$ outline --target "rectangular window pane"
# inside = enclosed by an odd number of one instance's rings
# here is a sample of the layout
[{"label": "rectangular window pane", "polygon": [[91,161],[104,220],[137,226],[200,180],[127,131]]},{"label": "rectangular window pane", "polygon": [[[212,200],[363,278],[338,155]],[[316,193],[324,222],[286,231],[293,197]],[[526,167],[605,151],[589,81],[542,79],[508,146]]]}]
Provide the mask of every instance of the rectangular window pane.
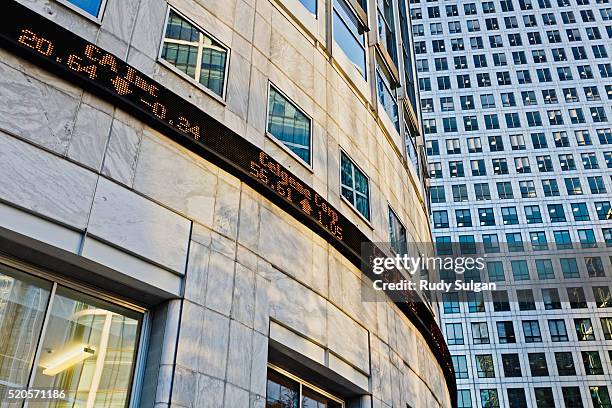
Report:
[{"label": "rectangular window pane", "polygon": [[51,290],[51,284],[16,271],[2,268],[0,272],[0,325],[3,335],[3,339],[0,343],[0,395],[5,395],[6,387],[17,388],[27,386],[28,379],[32,366],[41,329]]},{"label": "rectangular window pane", "polygon": [[67,0],[71,3],[88,13],[95,17],[99,17],[101,5],[102,5],[102,0]]},{"label": "rectangular window pane", "polygon": [[268,132],[285,145],[290,150],[307,163],[310,164],[311,128],[311,120],[294,104],[278,91],[274,87],[270,86],[269,95],[268,118]]},{"label": "rectangular window pane", "polygon": [[141,315],[129,310],[59,286],[54,297],[46,331],[42,343],[43,353],[36,368],[33,388],[65,389],[70,406],[117,407],[126,405],[129,399],[141,324]]},{"label": "rectangular window pane", "polygon": [[218,95],[223,97],[228,52],[227,48],[172,10],[170,10],[161,53],[161,58],[168,62],[191,78],[198,81],[202,85]]}]

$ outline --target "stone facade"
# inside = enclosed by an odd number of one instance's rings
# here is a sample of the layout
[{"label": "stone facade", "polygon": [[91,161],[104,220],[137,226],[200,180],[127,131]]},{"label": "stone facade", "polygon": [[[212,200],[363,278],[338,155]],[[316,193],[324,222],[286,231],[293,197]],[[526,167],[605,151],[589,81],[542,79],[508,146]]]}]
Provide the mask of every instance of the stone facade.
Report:
[{"label": "stone facade", "polygon": [[[318,235],[239,180],[112,105],[1,48],[0,53],[0,244],[7,255],[114,293],[149,308],[149,348],[143,351],[142,372],[136,374],[138,407],[264,407],[269,344],[271,340],[301,354],[315,367],[327,368],[361,391],[350,407],[450,407],[450,398],[442,371],[425,340],[399,309],[380,293],[377,302],[361,302],[362,291],[372,287],[361,271]],[[321,193],[373,241],[388,241],[388,205],[392,207],[407,228],[409,242],[430,242],[430,231],[423,190],[415,167],[405,157],[403,139],[379,117],[374,95],[341,69],[323,45],[325,27],[312,32],[296,24],[292,2],[262,0],[166,1],[108,0],[102,19],[96,22],[55,1],[22,0],[22,4],[118,56],[189,101],[265,151]],[[231,49],[226,98],[220,102],[158,62],[159,47],[169,4],[213,34]],[[313,118],[312,170],[301,165],[265,135],[268,80],[277,85]],[[350,155],[370,178],[372,221],[365,222],[339,195],[340,147]],[[58,260],[77,269],[67,273],[49,260]]]}]

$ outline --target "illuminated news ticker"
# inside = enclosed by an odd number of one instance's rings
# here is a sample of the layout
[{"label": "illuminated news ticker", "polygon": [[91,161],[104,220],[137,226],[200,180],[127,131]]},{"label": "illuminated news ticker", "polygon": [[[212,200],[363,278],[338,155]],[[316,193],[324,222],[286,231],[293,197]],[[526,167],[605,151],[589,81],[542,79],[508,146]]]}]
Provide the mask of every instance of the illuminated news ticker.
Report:
[{"label": "illuminated news ticker", "polygon": [[[192,104],[138,71],[115,56],[12,0],[4,1],[0,15],[0,44],[20,55],[104,98],[135,116],[175,141],[231,173],[261,193],[323,237],[357,266],[361,266],[361,244],[370,241],[359,229],[310,187],[264,152]],[[397,305],[422,332],[444,370],[447,382],[453,389],[454,377],[449,354],[434,316],[424,304],[406,298]],[[455,398],[455,392],[451,389],[451,398]]]},{"label": "illuminated news ticker", "polygon": [[[182,105],[169,101],[162,88],[141,75],[133,68],[111,54],[92,44],[87,44],[81,49],[65,54],[59,53],[56,42],[44,37],[33,28],[22,28],[18,38],[19,43],[34,50],[42,56],[49,58],[73,71],[112,88],[117,95],[134,100],[134,95],[141,108],[147,110],[159,120],[197,141],[205,139],[205,129],[198,119],[196,113],[180,109]],[[248,171],[250,175],[301,210],[305,215],[309,216],[338,240],[343,240],[343,228],[339,223],[340,215],[325,199],[291,174],[264,152],[259,152],[256,158],[249,161]]]}]

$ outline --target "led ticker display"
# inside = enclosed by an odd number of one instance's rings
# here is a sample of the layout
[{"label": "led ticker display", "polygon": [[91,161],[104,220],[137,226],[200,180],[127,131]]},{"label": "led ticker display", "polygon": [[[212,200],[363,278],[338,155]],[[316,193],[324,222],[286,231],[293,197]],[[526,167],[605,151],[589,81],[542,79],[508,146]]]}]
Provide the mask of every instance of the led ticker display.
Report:
[{"label": "led ticker display", "polygon": [[[105,99],[128,112],[177,142],[239,178],[320,235],[360,268],[361,243],[370,241],[362,232],[318,193],[263,151],[184,99],[124,62],[119,58],[12,0],[4,2],[0,16],[0,45]],[[449,388],[455,385],[449,355],[434,317],[424,304],[407,298],[398,305],[424,335],[445,371]]]},{"label": "led ticker display", "polygon": [[[314,224],[339,245],[343,253],[358,261],[359,245],[365,238],[354,225],[349,222],[322,197],[264,152],[227,129],[222,129],[220,124],[203,112],[116,57],[97,46],[80,39],[54,35],[45,27],[29,21],[16,29],[15,37],[18,45],[28,49],[37,56],[43,58],[64,70],[79,76],[80,80],[93,84],[120,100],[120,105],[127,105],[138,110],[138,116],[147,115],[147,123],[166,133],[169,127],[177,141],[203,150],[208,158],[216,163],[220,158],[224,161],[223,166],[232,166],[233,174],[237,170],[257,181],[256,188],[263,188],[274,193],[274,201],[288,204]],[[344,237],[358,238],[352,240]]]}]

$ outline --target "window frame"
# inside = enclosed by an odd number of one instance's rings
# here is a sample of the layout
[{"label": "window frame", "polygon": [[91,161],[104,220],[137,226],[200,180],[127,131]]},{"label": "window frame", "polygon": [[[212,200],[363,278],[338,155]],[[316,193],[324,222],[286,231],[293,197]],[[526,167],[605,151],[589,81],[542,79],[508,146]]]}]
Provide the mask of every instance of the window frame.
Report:
[{"label": "window frame", "polygon": [[[372,222],[371,224],[372,209],[371,192],[370,179],[368,175],[342,147],[339,147],[339,152],[340,152],[338,173],[339,177],[339,193],[341,200],[345,202],[371,229],[373,229]],[[346,156],[355,168],[356,168],[363,174],[367,181],[368,189],[367,199],[368,201],[368,217],[364,216],[357,208],[355,204],[351,203],[347,198],[343,196],[342,191],[342,153]],[[351,189],[354,193],[354,186],[351,186]]]},{"label": "window frame", "polygon": [[[159,46],[156,62],[160,64],[191,84],[195,86],[206,94],[225,106],[227,103],[226,99],[229,80],[229,69],[231,62],[231,48],[222,41],[197,24],[178,9],[168,4],[164,21],[164,26]],[[170,62],[162,58],[163,47],[166,39],[166,35],[170,13],[172,10],[178,15],[196,28],[203,34],[208,36],[222,46],[226,52],[226,61],[224,75],[222,95],[219,95],[179,69]],[[201,64],[200,60],[197,65]]]},{"label": "window frame", "polygon": [[[314,153],[313,144],[313,127],[314,121],[313,117],[306,112],[291,98],[269,79],[268,82],[267,87],[265,133],[266,137],[272,141],[308,170],[312,173],[314,173],[313,161],[313,151]],[[310,149],[309,157],[310,161],[307,162],[290,149],[284,142],[271,133],[269,132],[270,108],[270,91],[272,87],[274,90],[286,99],[296,109],[306,116],[310,122],[309,131],[309,151]]]},{"label": "window frame", "polygon": [[[276,365],[271,363],[267,363],[267,369],[271,370],[296,382],[299,386],[299,398],[301,402],[303,395],[303,385],[315,392],[335,402],[341,406],[341,408],[346,408],[346,403],[342,400],[317,386],[299,377],[292,373],[287,371]],[[266,384],[268,378],[267,371],[266,373]],[[264,402],[267,402],[267,395],[264,400]]]},{"label": "window frame", "polygon": [[89,13],[75,4],[72,3],[68,0],[54,0],[58,3],[66,7],[93,22],[98,25],[102,25],[102,20],[109,0],[100,0],[100,6],[99,11],[97,17]]},{"label": "window frame", "polygon": [[138,338],[135,342],[136,349],[134,355],[133,365],[126,402],[126,406],[131,407],[139,405],[142,394],[142,381],[145,375],[145,371],[149,349],[148,345],[150,337],[150,328],[152,317],[150,310],[140,305],[135,301],[123,296],[100,289],[95,288],[90,285],[69,279],[33,265],[13,259],[6,258],[0,254],[0,267],[11,269],[26,275],[30,275],[48,282],[51,288],[43,317],[43,325],[38,335],[38,340],[33,357],[31,371],[28,377],[28,387],[34,379],[34,373],[42,352],[42,347],[47,325],[50,319],[53,305],[53,300],[56,295],[56,290],[60,287],[79,294],[129,310],[140,315]]}]

